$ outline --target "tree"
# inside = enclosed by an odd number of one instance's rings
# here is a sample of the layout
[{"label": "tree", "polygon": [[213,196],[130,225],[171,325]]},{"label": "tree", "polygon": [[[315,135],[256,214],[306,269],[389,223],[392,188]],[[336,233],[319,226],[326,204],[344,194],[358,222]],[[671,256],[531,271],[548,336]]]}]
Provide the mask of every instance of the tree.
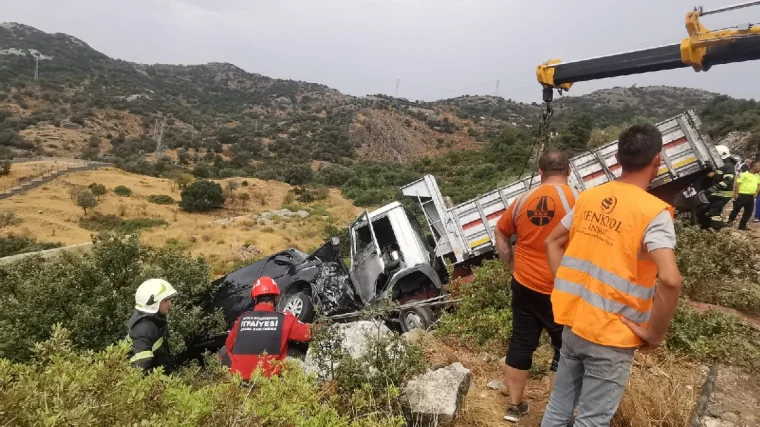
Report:
[{"label": "tree", "polygon": [[199,180],[187,186],[181,193],[181,197],[180,208],[188,212],[202,212],[220,208],[224,205],[225,199],[222,188],[219,184],[206,180]]},{"label": "tree", "polygon": [[104,185],[102,184],[94,184],[94,183],[89,186],[90,192],[96,197],[98,201],[100,196],[106,194],[106,189]]},{"label": "tree", "polygon": [[592,117],[589,114],[585,113],[576,117],[563,129],[558,138],[560,148],[571,151],[571,155],[575,152],[587,150],[594,124]]},{"label": "tree", "polygon": [[87,208],[92,208],[97,205],[97,201],[93,193],[89,190],[81,191],[77,196],[77,205],[83,208],[85,215],[87,214]]},{"label": "tree", "polygon": [[208,164],[206,163],[199,163],[197,164],[196,164],[193,170],[193,175],[194,175],[199,178],[210,178],[211,176],[211,170]]},{"label": "tree", "polygon": [[195,178],[192,174],[182,173],[184,174],[180,174],[174,178],[174,180],[177,185],[180,189],[184,189],[185,188],[195,180]]},{"label": "tree", "polygon": [[0,175],[4,176],[10,174],[12,163],[10,160],[5,160],[1,162],[0,163]]}]

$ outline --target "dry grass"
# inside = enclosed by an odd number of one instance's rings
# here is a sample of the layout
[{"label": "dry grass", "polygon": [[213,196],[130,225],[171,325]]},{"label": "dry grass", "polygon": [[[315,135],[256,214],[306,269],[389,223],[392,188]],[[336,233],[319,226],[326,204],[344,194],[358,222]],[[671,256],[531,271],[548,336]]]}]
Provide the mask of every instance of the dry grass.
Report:
[{"label": "dry grass", "polygon": [[[245,217],[222,224],[214,222],[232,215],[226,210],[205,214],[178,212],[178,205],[158,205],[145,202],[147,195],[166,194],[179,201],[181,192],[168,180],[127,173],[117,169],[105,168],[100,170],[71,173],[35,189],[0,201],[0,210],[10,210],[24,220],[20,225],[4,228],[3,233],[14,233],[37,238],[42,241],[59,241],[65,244],[83,243],[91,240],[91,232],[80,227],[78,221],[83,212],[69,196],[69,188],[78,185],[88,186],[92,182],[104,184],[108,191],[100,200],[94,211],[129,218],[142,217],[163,218],[169,225],[144,231],[142,235],[145,243],[152,245],[162,245],[172,238],[181,243],[194,255],[202,256],[210,262],[216,274],[221,274],[248,255],[239,249],[247,242],[254,244],[264,255],[294,246],[305,251],[323,244],[321,232],[326,222],[330,220],[346,223],[355,218],[359,211],[335,189],[331,190],[327,200],[321,202],[327,209],[331,219],[325,220],[319,215],[273,226],[263,221],[256,222]],[[236,211],[235,215],[247,215],[280,208],[291,186],[283,183],[246,178],[250,186],[238,188],[237,193],[266,194],[266,198],[252,197],[247,204]],[[121,197],[111,192],[118,184],[132,188],[133,194],[129,197]],[[224,187],[229,180],[242,181],[241,177],[217,181]]]},{"label": "dry grass", "polygon": [[38,161],[18,163],[14,163],[11,168],[11,173],[8,175],[0,175],[0,189],[12,185],[16,185],[19,179],[26,178],[32,178],[38,176],[42,173],[48,171],[52,168],[64,169],[75,166],[76,162],[74,161],[69,161],[62,159],[61,160],[51,161]]},{"label": "dry grass", "polygon": [[[684,362],[660,352],[649,356],[637,354],[627,389],[611,427],[682,427],[688,424],[689,417],[699,395],[704,376],[699,366]],[[479,352],[461,346],[455,341],[443,341],[426,334],[422,344],[428,360],[434,368],[442,367],[458,361],[472,371],[472,383],[456,426],[501,427],[507,425],[503,419],[508,399],[505,393],[489,389],[485,386],[490,379],[503,379],[503,354],[496,354],[500,360],[486,361]],[[538,379],[530,378],[524,395],[531,405],[531,411],[518,425],[524,426],[539,426],[550,394],[550,383],[548,374]],[[551,351],[538,351],[534,360],[540,364],[547,363],[551,357]]]},{"label": "dry grass", "polygon": [[655,355],[648,355],[637,354],[629,383],[617,413],[611,424],[612,427],[681,427],[688,424],[689,418],[699,396],[700,388],[704,381],[704,375],[697,365],[685,362],[663,352],[659,352]]}]

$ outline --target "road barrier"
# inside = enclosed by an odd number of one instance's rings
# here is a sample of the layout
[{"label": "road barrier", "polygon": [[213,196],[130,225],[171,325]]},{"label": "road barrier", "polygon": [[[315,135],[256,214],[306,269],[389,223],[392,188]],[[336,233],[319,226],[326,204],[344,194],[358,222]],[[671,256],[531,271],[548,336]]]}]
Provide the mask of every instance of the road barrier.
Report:
[{"label": "road barrier", "polygon": [[13,183],[0,187],[0,200],[1,200],[37,187],[67,173],[80,171],[97,169],[101,167],[115,166],[111,163],[91,161],[79,159],[70,159],[43,157],[37,158],[28,158],[14,159],[12,163],[17,163],[52,160],[58,163],[49,167],[44,168],[34,176],[30,176],[17,179]]}]

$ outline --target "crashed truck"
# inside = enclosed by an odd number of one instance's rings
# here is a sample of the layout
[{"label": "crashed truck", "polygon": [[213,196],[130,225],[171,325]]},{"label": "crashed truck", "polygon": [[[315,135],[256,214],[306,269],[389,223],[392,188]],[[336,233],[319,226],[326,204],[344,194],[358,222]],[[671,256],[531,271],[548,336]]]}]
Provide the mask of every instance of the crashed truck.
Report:
[{"label": "crashed truck", "polygon": [[[389,299],[409,307],[398,311],[397,318],[387,319],[398,323],[404,332],[417,327],[428,328],[436,319],[438,307],[423,303],[445,294],[444,285],[449,279],[447,267],[453,267],[453,277],[467,277],[482,260],[495,257],[494,229],[498,219],[515,199],[540,183],[540,176],[534,174],[454,206],[443,196],[434,177],[429,175],[402,187],[401,192],[419,205],[427,223],[424,231],[414,216],[400,202],[393,202],[372,212],[365,211],[349,228],[350,268],[345,265],[338,238],[333,238],[310,256],[296,249],[285,250],[233,272],[215,281],[216,296],[208,309],[222,310],[229,328],[241,313],[252,308],[250,293],[253,282],[261,276],[271,276],[281,288],[279,310],[291,312],[307,323],[313,320],[315,309],[330,317],[358,311],[383,299]],[[692,110],[657,124],[663,136],[663,165],[648,191],[674,205],[679,211],[694,212],[706,204],[702,183],[709,173],[722,167],[723,163],[714,146],[699,130],[700,121]],[[612,181],[621,175],[621,169],[616,159],[617,140],[572,158],[569,184],[579,192]],[[202,345],[213,351],[224,344],[225,333]],[[406,304],[419,300],[421,304]],[[547,215],[553,211],[549,205]]]}]

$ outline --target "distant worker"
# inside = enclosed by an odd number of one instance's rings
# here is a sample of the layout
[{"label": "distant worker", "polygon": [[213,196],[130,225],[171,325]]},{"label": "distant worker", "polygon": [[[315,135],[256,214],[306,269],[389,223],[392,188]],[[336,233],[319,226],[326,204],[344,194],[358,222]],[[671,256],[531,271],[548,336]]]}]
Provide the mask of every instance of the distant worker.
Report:
[{"label": "distant worker", "polygon": [[737,168],[737,176],[744,172],[745,172],[749,171],[751,164],[753,160],[750,158],[746,158],[742,164]]},{"label": "distant worker", "polygon": [[[498,221],[495,234],[497,252],[507,268],[512,271],[512,333],[507,351],[505,373],[509,397],[509,403],[504,420],[518,422],[529,409],[528,402],[522,399],[532,362],[532,358],[544,329],[548,332],[555,351],[551,367],[552,373],[556,371],[560,355],[562,326],[554,322],[550,297],[553,288],[554,277],[550,269],[544,248],[544,240],[572,208],[575,203],[576,194],[568,184],[570,165],[566,154],[559,151],[547,151],[539,160],[539,173],[541,177],[541,185],[529,190],[514,201]],[[517,239],[513,250],[510,238],[515,235]]]},{"label": "distant worker", "polygon": [[282,313],[274,311],[280,294],[279,286],[269,277],[262,277],[255,282],[251,292],[251,296],[255,305],[252,311],[245,312],[236,321],[221,353],[222,363],[228,365],[233,373],[238,372],[245,381],[249,380],[254,370],[259,367],[265,376],[279,375],[282,366],[276,362],[285,360],[288,349],[288,340],[303,342],[311,341],[309,326],[301,322],[290,312]]},{"label": "distant worker", "polygon": [[742,173],[736,180],[734,187],[733,198],[734,199],[733,208],[728,219],[729,225],[732,225],[738,215],[739,211],[743,210],[742,216],[738,228],[740,230],[747,230],[747,224],[752,215],[758,193],[760,189],[760,162],[754,160],[750,166],[750,170]]},{"label": "distant worker", "polygon": [[727,203],[732,199],[736,166],[737,162],[731,155],[729,149],[724,145],[719,145],[715,147],[719,155],[724,162],[723,167],[712,174],[712,181],[709,188],[704,192],[708,199],[709,206],[707,212],[701,219],[702,227],[718,229],[725,225],[722,215],[724,209]]},{"label": "distant worker", "polygon": [[649,125],[634,125],[619,136],[617,158],[622,168],[620,179],[587,190],[579,196],[572,212],[564,218],[547,239],[546,248],[550,266],[556,277],[551,298],[556,322],[564,325],[562,353],[553,390],[542,421],[542,427],[566,427],[577,405],[576,426],[608,426],[619,405],[629,377],[635,349],[650,349],[662,345],[678,302],[682,281],[676,262],[674,250],[676,239],[673,220],[674,208],[645,190],[659,172],[662,159],[662,135],[656,127]]},{"label": "distant worker", "polygon": [[127,340],[131,341],[130,362],[133,367],[141,368],[146,373],[158,367],[163,367],[165,373],[170,373],[172,369],[170,351],[167,340],[168,332],[167,315],[172,306],[171,297],[177,293],[170,283],[162,279],[149,279],[142,283],[138,288],[135,295],[135,309],[131,317],[127,322],[128,334]]}]

